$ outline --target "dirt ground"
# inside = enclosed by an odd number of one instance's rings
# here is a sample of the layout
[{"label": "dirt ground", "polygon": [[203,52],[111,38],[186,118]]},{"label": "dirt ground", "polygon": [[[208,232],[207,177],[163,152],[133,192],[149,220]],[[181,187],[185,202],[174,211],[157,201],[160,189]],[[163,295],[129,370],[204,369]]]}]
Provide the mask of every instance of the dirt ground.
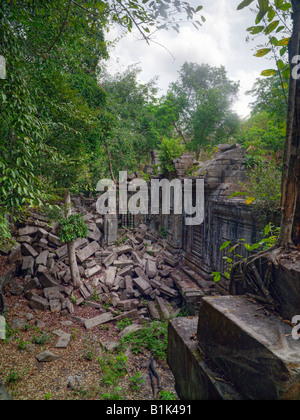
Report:
[{"label": "dirt ground", "polygon": [[[108,351],[104,346],[119,342],[121,329],[112,322],[103,326],[87,331],[83,325],[57,313],[36,311],[29,308],[27,300],[23,297],[13,296],[6,292],[6,303],[9,309],[5,316],[8,325],[13,325],[15,319],[21,319],[25,320],[25,326],[17,330],[13,330],[10,337],[4,342],[0,340],[0,378],[3,384],[15,400],[99,400],[103,399],[142,400],[150,400],[159,399],[161,395],[156,387],[158,394],[154,397],[149,374],[150,352],[145,350],[139,355],[133,354],[128,347],[125,351],[125,369],[120,376],[107,380],[107,375],[115,362],[118,353],[112,350]],[[165,361],[154,361],[155,367],[160,377],[162,390],[169,396],[176,396],[174,378]],[[59,337],[54,333],[60,329],[71,335],[71,341],[66,349],[59,349],[55,347]],[[46,350],[50,351],[61,358],[49,363],[41,363],[37,361],[36,355]],[[85,318],[91,318],[100,314],[95,309],[76,307],[75,315]],[[0,260],[0,276],[1,271],[5,272],[5,261]],[[42,338],[46,341],[34,345],[35,337]],[[37,321],[42,321],[42,327],[37,328]],[[103,383],[103,375],[105,375],[107,382]],[[138,378],[137,382],[130,379]]]}]

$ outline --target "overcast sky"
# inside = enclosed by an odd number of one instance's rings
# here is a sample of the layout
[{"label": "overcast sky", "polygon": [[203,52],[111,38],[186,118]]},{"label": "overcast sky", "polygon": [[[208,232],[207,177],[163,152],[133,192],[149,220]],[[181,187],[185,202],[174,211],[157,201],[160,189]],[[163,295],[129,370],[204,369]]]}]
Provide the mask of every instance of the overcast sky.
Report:
[{"label": "overcast sky", "polygon": [[[239,99],[234,108],[238,114],[245,118],[250,112],[248,105],[252,98],[243,94],[252,88],[253,84],[263,69],[271,68],[275,65],[263,58],[254,57],[256,42],[246,42],[247,28],[254,25],[255,16],[248,8],[237,12],[237,7],[242,0],[191,0],[193,6],[204,5],[203,13],[207,22],[197,31],[191,23],[182,25],[180,32],[162,30],[156,33],[153,40],[163,46],[152,43],[148,45],[135,33],[129,34],[118,42],[115,48],[110,50],[111,59],[108,64],[108,72],[124,71],[129,65],[137,63],[142,70],[140,77],[142,82],[149,82],[153,77],[158,76],[158,86],[161,90],[161,94],[165,94],[170,83],[178,80],[178,71],[186,61],[200,64],[206,63],[212,66],[224,65],[228,73],[228,77],[235,81],[240,81],[240,90]],[[113,39],[117,34],[113,32],[107,35],[109,39]]]}]

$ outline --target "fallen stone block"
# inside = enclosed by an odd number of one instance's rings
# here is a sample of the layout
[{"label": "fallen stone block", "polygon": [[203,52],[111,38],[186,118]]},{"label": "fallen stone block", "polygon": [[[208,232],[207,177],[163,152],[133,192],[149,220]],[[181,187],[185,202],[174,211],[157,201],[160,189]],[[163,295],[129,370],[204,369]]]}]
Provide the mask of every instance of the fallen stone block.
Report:
[{"label": "fallen stone block", "polygon": [[96,275],[102,271],[101,266],[97,265],[91,268],[87,268],[89,269],[85,270],[85,277],[88,278],[89,278]]},{"label": "fallen stone block", "polygon": [[25,256],[32,256],[34,258],[38,257],[39,254],[38,253],[32,246],[27,243],[23,243],[21,248],[22,250],[22,254]]},{"label": "fallen stone block", "polygon": [[89,299],[92,295],[86,287],[85,285],[82,285],[79,290],[80,290],[80,292],[85,300]]},{"label": "fallen stone block", "polygon": [[100,246],[98,242],[95,241],[91,243],[88,246],[77,252],[77,258],[80,263],[82,263],[85,261],[90,257],[95,254],[96,251],[100,250]]},{"label": "fallen stone block", "polygon": [[93,328],[111,321],[113,318],[113,314],[109,312],[107,312],[103,314],[92,319],[87,320],[86,319],[84,324],[86,329],[88,329],[88,330]]},{"label": "fallen stone block", "polygon": [[34,226],[26,226],[26,227],[19,229],[19,236],[31,236],[36,234],[38,230],[38,228]]},{"label": "fallen stone block", "polygon": [[133,309],[133,310],[126,312],[113,318],[114,323],[115,322],[118,322],[124,319],[135,319],[139,318],[139,315],[137,309]]},{"label": "fallen stone block", "polygon": [[27,256],[23,258],[22,268],[22,272],[27,275],[33,275],[34,273],[35,262],[34,258],[30,256]]},{"label": "fallen stone block", "polygon": [[68,344],[69,345],[71,338],[71,334],[65,333],[59,338],[59,339],[55,347],[56,348],[67,348]]},{"label": "fallen stone block", "polygon": [[148,311],[149,315],[152,320],[161,320],[159,312],[156,307],[154,302],[152,301],[150,301],[147,306]]},{"label": "fallen stone block", "polygon": [[61,356],[58,356],[53,353],[49,351],[45,351],[43,352],[38,354],[36,357],[37,360],[42,363],[43,362],[52,362],[57,360],[61,358]]},{"label": "fallen stone block", "polygon": [[50,305],[47,299],[44,298],[36,295],[33,295],[29,303],[30,308],[38,310],[45,311],[49,310],[50,306]]},{"label": "fallen stone block", "polygon": [[50,300],[50,311],[53,312],[60,312],[62,310],[62,306],[61,301],[57,299],[52,299],[54,300]]},{"label": "fallen stone block", "polygon": [[128,245],[123,245],[125,246],[122,246],[116,249],[115,252],[116,252],[118,256],[119,255],[132,252],[133,250],[133,248],[132,247]]},{"label": "fallen stone block", "polygon": [[178,266],[179,262],[174,259],[170,257],[164,255],[163,258],[165,263],[170,266],[173,267],[174,267]]},{"label": "fallen stone block", "polygon": [[108,268],[114,263],[117,258],[117,254],[114,252],[112,253],[106,257],[103,261],[103,265],[107,268]]},{"label": "fallen stone block", "polygon": [[170,314],[167,307],[166,303],[164,299],[160,297],[156,297],[156,301],[161,320],[167,320],[170,318]]},{"label": "fallen stone block", "polygon": [[49,300],[54,300],[56,299],[62,301],[64,300],[64,296],[60,293],[60,289],[59,286],[57,286],[53,287],[45,288],[43,291],[44,297]]},{"label": "fallen stone block", "polygon": [[[44,288],[54,287],[59,285],[57,282],[50,274],[46,273],[39,273],[39,275],[38,277],[41,284]],[[40,267],[42,267],[41,265]]]},{"label": "fallen stone block", "polygon": [[33,278],[33,279],[28,280],[26,284],[24,286],[24,291],[26,292],[31,290],[38,289],[40,287],[40,283],[38,279],[37,278]]},{"label": "fallen stone block", "polygon": [[50,251],[46,250],[42,252],[37,256],[36,261],[36,265],[40,265],[47,266],[47,262],[49,254],[49,252]]},{"label": "fallen stone block", "polygon": [[148,295],[152,292],[152,288],[150,284],[145,280],[142,278],[140,277],[136,279],[133,279],[133,283],[143,295]]},{"label": "fallen stone block", "polygon": [[149,259],[146,262],[145,267],[146,275],[151,279],[155,277],[157,273],[156,262]]},{"label": "fallen stone block", "polygon": [[27,236],[21,236],[17,238],[17,242],[20,243],[26,243],[30,245],[33,243],[34,239],[33,237]]},{"label": "fallen stone block", "polygon": [[113,287],[117,271],[117,268],[115,267],[109,267],[107,271],[106,272],[106,278],[105,282],[106,286],[111,287]]},{"label": "fallen stone block", "polygon": [[130,311],[134,309],[137,309],[139,305],[139,300],[135,299],[129,299],[123,301],[119,300],[116,305],[116,307],[122,310]]},{"label": "fallen stone block", "polygon": [[126,267],[134,264],[135,263],[131,260],[115,260],[117,261],[113,261],[115,262],[113,263],[115,267],[120,268],[122,269]]},{"label": "fallen stone block", "polygon": [[57,246],[61,246],[62,245],[61,241],[58,236],[54,235],[51,233],[49,233],[48,237],[48,241],[53,244]]},{"label": "fallen stone block", "polygon": [[220,297],[205,297],[201,300],[197,335],[199,346],[235,385],[246,399],[255,400],[284,400],[299,395],[300,371],[300,340],[294,340],[291,334],[292,328],[273,315],[267,316],[260,305],[248,301],[246,297],[228,296]]}]

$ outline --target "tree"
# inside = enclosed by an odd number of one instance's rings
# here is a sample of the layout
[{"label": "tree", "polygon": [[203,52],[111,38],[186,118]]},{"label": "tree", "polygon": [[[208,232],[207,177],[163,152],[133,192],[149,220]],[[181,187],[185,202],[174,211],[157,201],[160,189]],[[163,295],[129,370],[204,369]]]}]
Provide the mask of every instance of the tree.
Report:
[{"label": "tree", "polygon": [[233,135],[237,128],[239,119],[231,110],[231,106],[238,91],[238,84],[228,79],[224,67],[218,68],[203,64],[199,65],[195,63],[185,63],[180,71],[179,80],[171,85],[170,92],[181,106],[179,113],[179,120],[178,124],[187,141],[187,147],[194,151],[198,159],[201,148],[221,142]]},{"label": "tree", "polygon": [[[300,111],[299,107],[300,89],[300,79],[298,73],[298,64],[300,52],[300,4],[299,0],[292,0],[293,14],[293,31],[291,39],[289,41],[289,50],[290,74],[288,107],[287,118],[287,131],[284,156],[282,180],[281,203],[281,222],[279,239],[276,244],[267,251],[263,251],[241,263],[237,263],[231,271],[230,288],[233,292],[238,281],[238,277],[242,277],[246,289],[251,289],[254,293],[262,295],[265,300],[272,308],[276,307],[276,303],[270,293],[269,286],[272,280],[273,272],[273,267],[279,267],[281,257],[296,251],[295,244],[299,250],[300,238],[300,134],[299,119]],[[259,1],[258,10],[258,17],[264,16],[275,8],[289,7],[290,3],[282,1],[276,1],[274,6],[267,0]],[[239,7],[240,9],[249,5],[254,0],[244,0]],[[262,270],[263,265],[267,268]],[[275,16],[274,12],[271,16]]]},{"label": "tree", "polygon": [[202,24],[193,19],[203,7],[194,8],[187,2],[180,0],[171,3],[166,0],[152,2],[135,0],[101,1],[50,0],[46,2],[35,0],[14,0],[0,3],[0,54],[5,57],[7,65],[7,80],[0,80],[0,208],[16,216],[28,206],[39,206],[44,202],[54,198],[53,194],[55,190],[90,184],[95,172],[101,173],[101,149],[98,134],[104,131],[109,132],[110,117],[105,108],[105,94],[98,82],[98,59],[106,57],[106,45],[103,33],[113,24],[130,31],[135,27],[147,42],[150,42],[152,28],[157,25],[178,30],[179,24],[173,12],[178,10],[197,26]]},{"label": "tree", "polygon": [[112,169],[113,174],[122,169],[133,172],[149,159],[149,152],[157,146],[157,134],[155,130],[155,118],[152,108],[156,101],[157,88],[155,79],[147,83],[143,83],[139,82],[138,77],[141,70],[135,65],[130,67],[124,72],[111,76],[107,73],[102,76],[101,81],[103,87],[107,95],[107,111],[111,117],[110,132],[103,132],[101,139],[107,153],[107,158]]}]

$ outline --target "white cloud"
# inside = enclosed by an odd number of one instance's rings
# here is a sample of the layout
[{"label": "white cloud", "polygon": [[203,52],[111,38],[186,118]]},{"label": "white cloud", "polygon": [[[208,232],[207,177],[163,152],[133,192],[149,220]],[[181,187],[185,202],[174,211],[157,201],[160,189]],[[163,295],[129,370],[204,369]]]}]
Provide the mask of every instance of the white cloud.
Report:
[{"label": "white cloud", "polygon": [[[178,77],[178,72],[182,65],[187,61],[201,64],[206,63],[212,66],[224,65],[228,73],[228,77],[236,81],[239,80],[241,85],[239,102],[235,106],[236,111],[242,116],[246,116],[249,112],[248,104],[252,97],[245,96],[244,92],[251,89],[255,80],[266,66],[266,60],[253,57],[255,44],[246,42],[246,28],[253,25],[254,15],[247,9],[240,11],[236,9],[241,0],[199,0],[190,0],[196,6],[203,3],[203,13],[208,21],[198,31],[190,24],[183,24],[179,34],[173,31],[160,31],[156,33],[151,44],[147,45],[145,41],[139,40],[138,34],[134,32],[124,37],[116,46],[115,50],[111,51],[111,59],[108,64],[109,72],[124,71],[129,65],[138,63],[142,69],[141,78],[144,83],[156,76],[159,76],[158,86],[164,94],[170,83],[176,81]],[[109,36],[111,40],[117,35],[114,30]]]}]

